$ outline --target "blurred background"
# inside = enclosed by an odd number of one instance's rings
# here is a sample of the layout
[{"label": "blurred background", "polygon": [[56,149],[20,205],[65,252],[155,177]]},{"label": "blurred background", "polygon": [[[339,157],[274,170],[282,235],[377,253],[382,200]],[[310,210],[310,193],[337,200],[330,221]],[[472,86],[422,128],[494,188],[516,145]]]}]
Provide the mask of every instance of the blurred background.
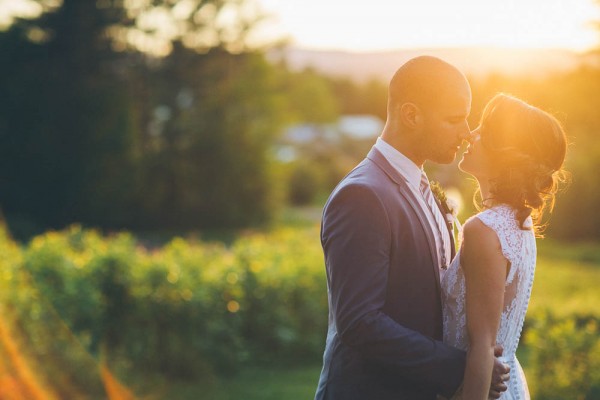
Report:
[{"label": "blurred background", "polygon": [[[416,2],[309,0],[0,0],[0,336],[0,399],[307,399],[315,395],[327,324],[326,281],[319,239],[320,212],[330,191],[370,150],[385,123],[388,81],[400,64],[422,53],[441,57],[466,72],[474,94],[470,125],[476,127],[484,104],[497,92],[508,92],[556,115],[566,128],[570,143],[566,169],[573,175],[569,188],[560,194],[544,240],[539,241],[538,270],[519,353],[534,399],[600,399],[600,184],[600,3],[590,0],[421,1]],[[472,214],[475,183],[456,169],[457,160],[449,166],[427,165],[428,172],[461,204],[461,220]]]}]

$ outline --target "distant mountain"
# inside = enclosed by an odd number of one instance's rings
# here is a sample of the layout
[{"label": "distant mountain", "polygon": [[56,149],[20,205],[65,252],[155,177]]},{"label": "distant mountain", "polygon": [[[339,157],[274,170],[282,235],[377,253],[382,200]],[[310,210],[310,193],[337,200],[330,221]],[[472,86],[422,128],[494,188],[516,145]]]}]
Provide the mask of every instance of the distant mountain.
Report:
[{"label": "distant mountain", "polygon": [[455,65],[468,75],[480,76],[495,73],[514,75],[526,75],[537,76],[553,72],[569,70],[584,64],[598,63],[598,57],[588,56],[564,49],[516,49],[494,48],[441,48],[404,50],[381,52],[355,53],[351,52],[314,50],[290,47],[283,49],[271,51],[267,56],[274,61],[284,59],[293,70],[299,70],[309,67],[327,75],[347,77],[360,82],[373,78],[386,81],[390,79],[397,68],[409,59],[421,55],[430,55],[439,57]]}]

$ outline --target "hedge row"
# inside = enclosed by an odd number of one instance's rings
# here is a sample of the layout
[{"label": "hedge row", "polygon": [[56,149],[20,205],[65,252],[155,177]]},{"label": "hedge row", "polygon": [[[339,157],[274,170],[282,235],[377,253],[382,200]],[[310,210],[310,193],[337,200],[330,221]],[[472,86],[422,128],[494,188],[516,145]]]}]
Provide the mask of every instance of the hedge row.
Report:
[{"label": "hedge row", "polygon": [[[101,359],[117,371],[134,371],[136,376],[161,376],[167,379],[193,380],[215,374],[231,374],[245,364],[276,362],[282,365],[318,361],[322,353],[327,322],[326,281],[317,228],[281,229],[266,234],[252,233],[239,236],[230,246],[178,238],[155,250],[145,249],[127,232],[104,237],[96,231],[74,226],[62,232],[49,232],[35,238],[25,246],[18,246],[4,231],[0,232],[0,304],[4,318],[11,321],[31,357],[38,361],[52,382],[66,382],[63,387],[102,391],[93,371]],[[525,361],[529,382],[537,395],[546,399],[578,398],[585,399],[600,398],[600,329],[597,317],[576,315],[558,318],[537,311],[528,317],[523,345],[528,356]]]}]

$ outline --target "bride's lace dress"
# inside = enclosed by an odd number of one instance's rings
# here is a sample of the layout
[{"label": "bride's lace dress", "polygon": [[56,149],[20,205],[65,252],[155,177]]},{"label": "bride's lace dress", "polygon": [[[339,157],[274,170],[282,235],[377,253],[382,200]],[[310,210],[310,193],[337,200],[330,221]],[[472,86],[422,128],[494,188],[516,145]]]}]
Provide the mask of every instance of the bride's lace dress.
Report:
[{"label": "bride's lace dress", "polygon": [[[515,355],[530,297],[536,261],[536,245],[533,231],[520,229],[513,209],[506,205],[499,205],[482,212],[471,218],[477,218],[496,233],[499,239],[504,257],[511,263],[505,284],[504,307],[496,340],[504,348],[503,359],[511,368],[508,390],[501,396],[502,400],[530,399],[524,374]],[[467,350],[469,344],[466,322],[465,295],[465,278],[460,262],[460,250],[449,267],[441,282],[443,304],[444,342],[460,349]],[[531,219],[527,219],[525,226],[531,226]],[[460,392],[454,398],[461,399]],[[485,264],[477,267],[485,268]]]}]

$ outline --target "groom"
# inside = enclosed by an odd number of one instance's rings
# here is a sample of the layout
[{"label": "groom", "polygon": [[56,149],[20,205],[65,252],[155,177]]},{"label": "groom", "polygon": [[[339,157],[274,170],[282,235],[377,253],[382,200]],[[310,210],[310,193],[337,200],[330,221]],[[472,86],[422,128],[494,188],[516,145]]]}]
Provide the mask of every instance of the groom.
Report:
[{"label": "groom", "polygon": [[[471,135],[467,121],[471,105],[470,87],[464,75],[453,66],[437,58],[425,56],[412,59],[397,70],[389,85],[386,126],[366,159],[344,178],[331,195],[324,209],[321,230],[321,240],[326,262],[329,308],[329,325],[321,375],[315,399],[434,400],[438,393],[450,398],[462,382],[466,359],[465,352],[442,344],[443,330],[440,290],[440,277],[454,255],[453,238],[432,195],[422,168],[426,160],[444,164],[453,162],[460,145]],[[506,388],[500,376],[508,373],[508,368],[497,360],[490,395],[496,399]]]}]

